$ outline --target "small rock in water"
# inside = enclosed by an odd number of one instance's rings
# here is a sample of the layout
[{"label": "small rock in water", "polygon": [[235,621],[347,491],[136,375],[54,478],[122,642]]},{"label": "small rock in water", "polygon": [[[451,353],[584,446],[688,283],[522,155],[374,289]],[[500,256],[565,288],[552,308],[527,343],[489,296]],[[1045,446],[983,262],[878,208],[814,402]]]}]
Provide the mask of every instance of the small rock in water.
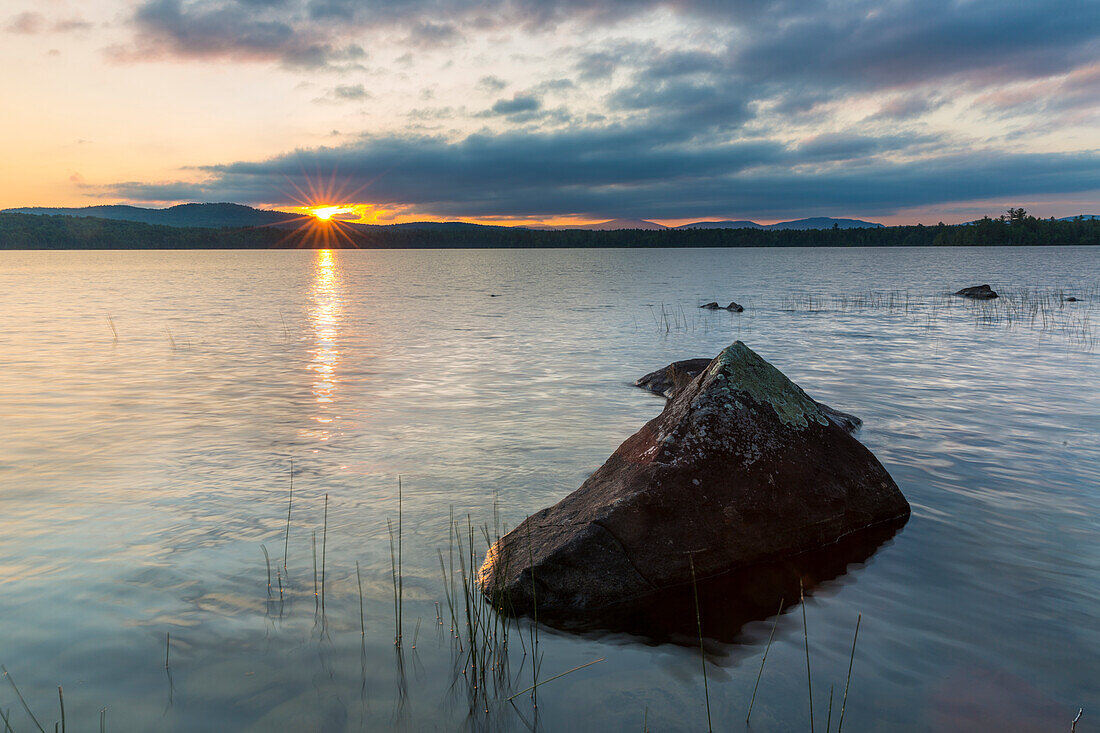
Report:
[{"label": "small rock in water", "polygon": [[1066,302],[1078,302],[1077,298],[1073,296],[1069,296],[1062,299]]},{"label": "small rock in water", "polygon": [[700,306],[700,308],[711,310],[717,310],[721,308],[717,302],[711,302]]},{"label": "small rock in water", "polygon": [[999,297],[997,293],[987,284],[982,285],[967,287],[955,292],[955,295],[973,299],[985,300]]},{"label": "small rock in water", "polygon": [[910,506],[888,473],[867,448],[827,417],[821,406],[774,367],[742,343],[736,341],[671,398],[662,413],[625,441],[581,487],[558,503],[531,516],[491,547],[477,577],[481,590],[517,613],[530,612],[536,603],[540,618],[577,618],[653,594],[701,578],[815,551],[868,528],[903,523],[910,515]]},{"label": "small rock in water", "polygon": [[740,305],[735,302],[731,301],[729,305],[724,309],[732,312],[743,312],[744,308]]}]

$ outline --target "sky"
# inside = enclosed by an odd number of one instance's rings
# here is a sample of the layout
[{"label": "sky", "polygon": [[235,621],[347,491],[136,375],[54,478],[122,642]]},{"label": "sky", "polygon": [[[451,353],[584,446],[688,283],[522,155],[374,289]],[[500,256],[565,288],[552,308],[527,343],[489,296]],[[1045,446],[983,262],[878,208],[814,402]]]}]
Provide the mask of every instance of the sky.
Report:
[{"label": "sky", "polygon": [[125,203],[157,207],[192,201],[230,201],[268,208],[347,204],[365,222],[455,219],[493,223],[560,223],[638,217],[673,224],[710,219],[750,219],[763,223],[812,216],[860,218],[891,224],[966,221],[1019,205],[1042,217],[1100,213],[1100,1],[1084,0],[194,0],[0,0],[0,171],[0,208]]}]

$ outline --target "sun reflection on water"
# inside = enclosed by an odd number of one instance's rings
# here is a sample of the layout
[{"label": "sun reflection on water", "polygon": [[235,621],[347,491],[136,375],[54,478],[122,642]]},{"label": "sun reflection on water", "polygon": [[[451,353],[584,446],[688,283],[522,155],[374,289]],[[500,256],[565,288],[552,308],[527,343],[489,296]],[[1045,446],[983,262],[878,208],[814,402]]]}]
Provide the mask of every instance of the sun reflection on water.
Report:
[{"label": "sun reflection on water", "polygon": [[308,367],[314,374],[312,391],[319,409],[313,419],[322,426],[313,432],[319,440],[328,440],[331,436],[330,426],[334,418],[330,411],[333,406],[340,381],[337,369],[340,361],[341,353],[338,347],[338,340],[342,301],[340,280],[333,251],[325,249],[316,252],[311,293],[312,304],[309,316],[314,330],[314,344],[310,351],[312,358]]}]

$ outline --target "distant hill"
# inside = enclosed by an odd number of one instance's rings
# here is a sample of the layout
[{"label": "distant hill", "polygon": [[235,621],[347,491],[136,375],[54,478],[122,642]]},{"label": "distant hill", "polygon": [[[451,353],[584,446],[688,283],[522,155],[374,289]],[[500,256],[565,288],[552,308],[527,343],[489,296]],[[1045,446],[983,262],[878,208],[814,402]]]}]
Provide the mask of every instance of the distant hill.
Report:
[{"label": "distant hill", "polygon": [[670,228],[655,222],[639,219],[625,219],[619,218],[591,224],[577,225],[531,225],[522,228],[545,231],[565,231],[569,230],[600,231],[641,230],[653,231],[669,229]]},{"label": "distant hill", "polygon": [[432,230],[466,230],[496,228],[502,228],[495,225],[487,225],[465,222],[456,221],[434,222],[427,221],[425,222],[410,222],[386,225],[366,225],[376,228],[405,229]]},{"label": "distant hill", "polygon": [[16,213],[40,215],[61,215],[127,221],[168,226],[210,228],[264,226],[284,224],[302,218],[297,215],[283,212],[263,210],[232,203],[188,203],[161,209],[156,209],[122,205],[110,205],[75,208],[24,208],[8,209],[0,213]]},{"label": "distant hill", "polygon": [[1100,215],[1088,214],[1083,214],[1079,215],[1059,218],[1058,221],[1072,221],[1079,218],[1090,221],[1095,220],[1100,220]]},{"label": "distant hill", "polygon": [[882,224],[860,220],[826,217],[815,217],[777,223],[765,226],[764,229],[777,230],[794,229],[798,230],[821,229],[831,229],[835,226],[840,229],[877,228],[884,228]]},{"label": "distant hill", "polygon": [[831,229],[835,226],[840,229],[873,228],[883,228],[882,224],[860,220],[826,217],[815,217],[763,225],[747,220],[723,221],[703,221],[677,226],[676,229],[727,229],[756,228],[768,230],[776,230],[795,229],[799,230],[822,229]]},{"label": "distant hill", "polygon": [[691,223],[677,226],[675,229],[729,229],[752,228],[763,228],[760,224],[747,220],[727,220],[723,221],[704,221]]}]

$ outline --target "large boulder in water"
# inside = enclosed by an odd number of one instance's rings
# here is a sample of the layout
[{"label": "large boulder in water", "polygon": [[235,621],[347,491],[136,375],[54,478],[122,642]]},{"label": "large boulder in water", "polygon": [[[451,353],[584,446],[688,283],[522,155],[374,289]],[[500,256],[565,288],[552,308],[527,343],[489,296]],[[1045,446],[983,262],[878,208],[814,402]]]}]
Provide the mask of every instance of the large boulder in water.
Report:
[{"label": "large boulder in water", "polygon": [[538,615],[561,618],[578,617],[692,581],[693,572],[701,578],[822,548],[868,527],[906,520],[911,508],[886,470],[862,444],[827,418],[819,406],[782,373],[738,341],[726,349],[668,403],[662,413],[633,435],[577,490],[558,503],[531,516],[492,546],[477,577],[482,590],[516,613],[530,612],[537,605]]},{"label": "large boulder in water", "polygon": [[995,299],[999,297],[997,293],[987,284],[967,287],[955,292],[955,295],[973,299],[984,300]]},{"label": "large boulder in water", "polygon": [[[635,381],[634,385],[670,399],[674,398],[677,392],[689,385],[712,361],[706,358],[696,358],[674,362],[663,368],[647,374]],[[862,420],[857,416],[837,410],[823,403],[813,400],[829,420],[849,433],[853,433],[862,426]],[[813,399],[806,395],[807,399]]]}]

